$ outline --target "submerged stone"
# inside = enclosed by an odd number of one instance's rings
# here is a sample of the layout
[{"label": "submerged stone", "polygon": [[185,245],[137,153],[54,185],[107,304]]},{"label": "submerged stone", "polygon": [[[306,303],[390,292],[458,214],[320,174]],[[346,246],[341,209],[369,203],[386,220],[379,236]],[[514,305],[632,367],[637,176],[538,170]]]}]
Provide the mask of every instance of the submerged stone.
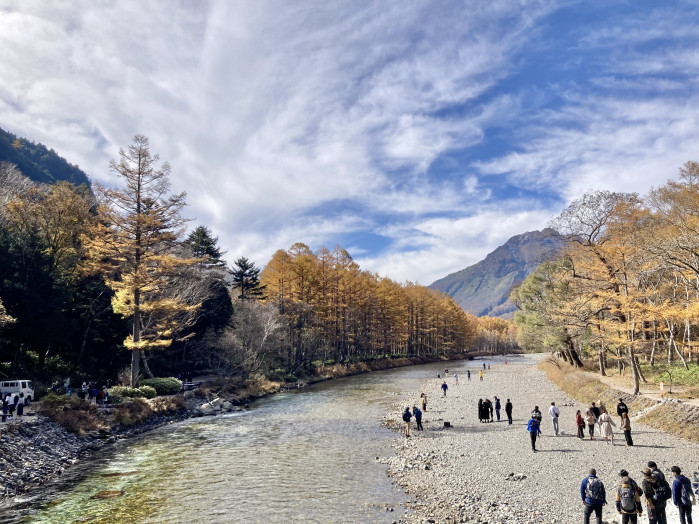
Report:
[{"label": "submerged stone", "polygon": [[101,491],[91,497],[91,498],[96,499],[110,499],[120,497],[126,493],[122,490],[104,490],[106,491]]}]

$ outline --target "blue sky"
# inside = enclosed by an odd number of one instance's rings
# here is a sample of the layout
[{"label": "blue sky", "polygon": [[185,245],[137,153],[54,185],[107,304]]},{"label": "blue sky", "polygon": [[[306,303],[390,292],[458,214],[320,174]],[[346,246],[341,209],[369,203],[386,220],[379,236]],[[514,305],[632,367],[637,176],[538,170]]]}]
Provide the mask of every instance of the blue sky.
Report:
[{"label": "blue sky", "polygon": [[699,50],[697,32],[699,6],[696,2],[404,1],[176,1],[58,2],[0,0],[0,127],[50,146],[104,186],[117,183],[107,164],[138,132],[149,136],[152,149],[172,164],[172,190],[188,192],[187,216],[213,230],[230,261],[245,255],[262,267],[274,252],[302,241],[314,249],[342,245],[363,268],[394,279],[426,284],[478,261],[513,235],[545,227],[571,200],[592,189],[644,192],[673,178],[686,160],[699,160]]}]

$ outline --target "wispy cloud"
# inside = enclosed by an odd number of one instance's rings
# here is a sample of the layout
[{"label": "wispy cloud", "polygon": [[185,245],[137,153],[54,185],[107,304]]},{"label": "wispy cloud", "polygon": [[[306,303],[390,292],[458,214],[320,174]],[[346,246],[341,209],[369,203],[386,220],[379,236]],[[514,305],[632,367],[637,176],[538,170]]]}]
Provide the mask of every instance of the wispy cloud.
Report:
[{"label": "wispy cloud", "polygon": [[[693,87],[699,68],[692,17],[698,10],[690,3],[648,11],[628,3],[624,18],[614,16],[616,6],[599,6],[580,24],[574,10],[589,8],[576,2],[534,1],[399,2],[181,1],[167,4],[148,0],[108,4],[86,1],[57,4],[26,0],[0,4],[0,126],[48,145],[106,185],[119,183],[107,169],[108,160],[138,132],[150,136],[152,148],[173,164],[173,189],[188,191],[188,214],[214,230],[230,257],[249,256],[262,266],[274,251],[301,240],[314,248],[348,239],[363,267],[398,279],[428,282],[475,262],[514,234],[543,227],[565,202],[589,188],[644,188],[664,182],[697,148],[697,101]],[[379,246],[360,237],[382,238]]]}]

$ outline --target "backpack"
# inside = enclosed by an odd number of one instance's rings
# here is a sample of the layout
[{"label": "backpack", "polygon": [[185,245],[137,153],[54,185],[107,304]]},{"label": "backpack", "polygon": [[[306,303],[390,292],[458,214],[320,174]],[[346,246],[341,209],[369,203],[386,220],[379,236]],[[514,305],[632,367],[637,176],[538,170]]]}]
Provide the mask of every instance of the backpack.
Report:
[{"label": "backpack", "polygon": [[410,422],[412,416],[409,411],[405,411],[403,414],[403,418],[402,416],[404,422]]},{"label": "backpack", "polygon": [[635,500],[636,492],[636,488],[630,484],[622,484],[619,489],[620,501],[620,505],[622,510],[627,513],[635,513],[636,509],[636,504]]},{"label": "backpack", "polygon": [[691,484],[688,478],[683,476],[680,483],[681,492],[680,493],[680,503],[685,506],[691,506]]},{"label": "backpack", "polygon": [[654,487],[653,502],[661,502],[663,503],[670,499],[672,495],[671,489],[668,482],[663,478],[656,474],[652,474],[656,480],[656,486]]},{"label": "backpack", "polygon": [[602,492],[603,488],[602,482],[596,477],[588,477],[588,479],[585,490],[585,494],[586,498],[592,503],[603,500]]}]

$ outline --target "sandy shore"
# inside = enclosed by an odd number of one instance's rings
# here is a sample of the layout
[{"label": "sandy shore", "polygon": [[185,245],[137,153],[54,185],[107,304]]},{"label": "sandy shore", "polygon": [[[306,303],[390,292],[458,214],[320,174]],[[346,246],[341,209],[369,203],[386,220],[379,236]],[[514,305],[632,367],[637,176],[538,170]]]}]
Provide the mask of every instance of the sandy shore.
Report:
[{"label": "sandy shore", "polygon": [[[606,486],[608,503],[604,510],[604,522],[621,522],[613,504],[621,468],[627,469],[640,484],[641,470],[649,460],[654,460],[672,482],[670,467],[678,464],[687,475],[699,470],[699,446],[636,423],[631,412],[634,447],[626,447],[622,433],[616,429],[614,446],[603,441],[576,438],[575,411],[587,407],[569,398],[532,364],[538,357],[520,357],[506,365],[493,365],[480,382],[478,376],[479,359],[468,364],[473,374],[470,383],[466,379],[466,367],[449,367],[447,396],[443,397],[440,387],[443,379],[426,377],[421,390],[404,397],[387,419],[387,423],[398,429],[402,407],[418,403],[420,391],[428,395],[427,411],[422,418],[425,431],[419,432],[412,428],[410,438],[398,437],[395,443],[396,456],[386,460],[389,475],[410,494],[416,498],[409,513],[400,522],[552,523],[582,522],[583,507],[579,494],[579,484],[593,466]],[[477,399],[496,396],[502,401],[501,422],[479,423],[477,416]],[[535,404],[543,412],[542,435],[537,443],[538,453],[532,452],[526,424]],[[552,401],[561,409],[559,436],[554,436],[551,420],[547,413]],[[514,424],[508,426],[504,408],[506,398],[512,399]],[[670,501],[667,508],[668,522],[680,522],[676,510]],[[614,406],[609,406],[614,421],[618,424]],[[453,427],[445,429],[443,421],[449,421]],[[454,372],[459,374],[459,384],[455,385]],[[648,522],[645,514],[639,522]]]}]

